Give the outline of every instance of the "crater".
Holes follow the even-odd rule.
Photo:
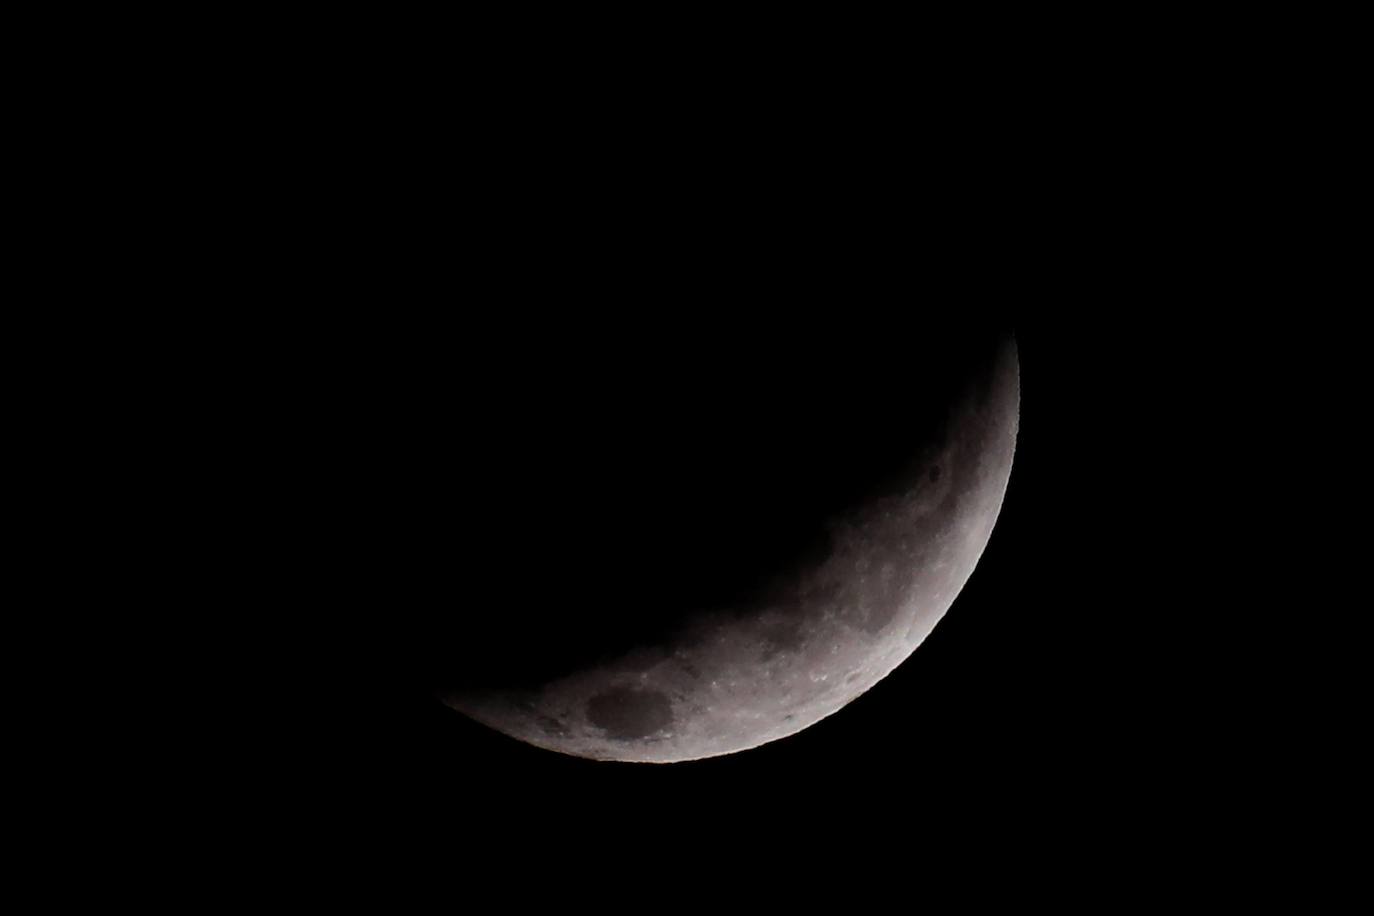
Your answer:
[[[930,481],[935,482],[939,480],[942,473],[942,469],[938,464],[930,468],[928,475]]]
[[[805,642],[801,621],[794,618],[773,623],[764,628],[762,635],[764,644],[764,650],[760,660],[765,663],[783,653],[794,653],[801,649]]]
[[[594,725],[604,730],[610,739],[623,741],[642,739],[668,727],[674,721],[668,696],[660,691],[621,687],[609,690],[592,697],[587,703],[587,718]]]
[[[873,597],[860,626],[866,632],[872,635],[876,635],[885,629],[896,617],[903,604],[903,595],[899,587],[888,587],[877,592]]]
[[[556,737],[566,737],[568,734],[568,729],[563,723],[556,719],[545,715],[539,715],[536,719],[536,724],[545,734]]]

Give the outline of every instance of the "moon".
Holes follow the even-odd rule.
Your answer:
[[[839,711],[874,686],[911,655],[944,616],[975,569],[997,521],[1011,473],[1019,422],[1019,365],[1015,341],[1004,334],[962,379],[939,409],[940,422],[912,444],[899,473],[864,498],[827,510],[818,548],[771,577],[768,587],[731,593],[715,603],[692,596],[702,606],[672,615],[672,626],[596,657],[519,683],[469,683],[439,690],[441,700],[454,709],[517,740],[556,752],[595,760],[670,763],[735,753],[790,736]],[[657,593],[645,588],[641,602],[649,614]],[[672,598],[671,583],[657,585],[658,594]]]

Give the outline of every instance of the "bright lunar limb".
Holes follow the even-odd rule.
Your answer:
[[[834,713],[872,687],[912,654],[950,607],[976,566],[997,520],[1012,467],[1019,417],[1019,368],[1015,344],[1008,339],[950,410],[940,438],[926,445],[899,486],[862,505],[837,513],[829,525],[829,551],[756,606],[702,612],[660,644],[644,646],[532,688],[451,690],[441,695],[446,704],[501,732],[542,748],[592,759],[667,763],[729,754],[789,736]]]

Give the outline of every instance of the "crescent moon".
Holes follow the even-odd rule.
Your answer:
[[[899,486],[864,505],[838,513],[829,524],[831,551],[802,570],[788,589],[749,609],[703,612],[661,644],[639,648],[531,689],[461,689],[440,695],[449,706],[516,739],[557,752],[599,760],[668,763],[731,754],[790,736],[837,712],[870,689],[909,657],[947,612],[978,564],[998,517],[1011,472],[1019,422],[1019,365],[1015,343],[1007,340],[960,403],[953,405],[942,437],[923,452]]]

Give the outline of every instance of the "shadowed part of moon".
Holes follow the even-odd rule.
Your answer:
[[[648,737],[668,727],[673,719],[669,698],[660,691],[618,688],[592,697],[587,703],[587,718],[594,725],[606,731],[608,738],[626,741]]]

